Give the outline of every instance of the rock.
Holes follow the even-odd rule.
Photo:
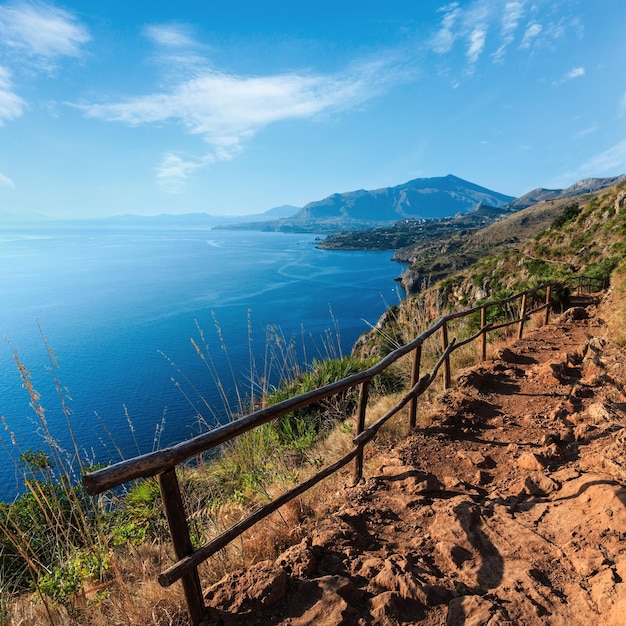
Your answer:
[[[277,566],[283,569],[290,575],[300,578],[310,577],[314,572],[316,568],[316,560],[314,554],[310,548],[311,544],[310,540],[304,539],[301,543],[291,547],[280,555],[275,562]]]
[[[263,561],[247,568],[227,575],[221,580],[208,589],[205,596],[209,607],[227,612],[244,613],[273,606],[285,597],[289,579],[287,572],[281,567],[270,561]]]
[[[424,586],[405,557],[398,555],[392,555],[384,561],[383,567],[369,585],[368,590],[374,592],[389,591],[394,592],[403,598],[409,598],[414,600],[418,600],[421,604],[428,604],[428,599]]]
[[[543,460],[537,455],[531,452],[523,452],[517,460],[517,463],[520,468],[530,470],[535,470],[542,471],[545,466]]]
[[[560,433],[551,432],[543,434],[541,440],[542,445],[546,446],[553,444],[557,444],[561,442],[561,438]]]
[[[404,598],[394,592],[384,592],[371,599],[371,607],[370,611],[375,624],[382,626],[396,626],[403,624],[415,623],[416,620],[423,618],[425,613],[424,607],[415,600]]]
[[[480,626],[500,624],[494,610],[494,605],[491,601],[476,595],[454,598],[449,604],[446,626]]]
[[[591,598],[595,602],[599,615],[606,614],[618,598],[618,594],[616,588],[615,574],[612,569],[607,568],[592,576],[589,580]]]
[[[580,476],[580,472],[576,468],[570,467],[566,467],[551,474],[551,479],[559,483],[563,483],[577,478]]]
[[[526,493],[535,496],[544,496],[559,489],[559,485],[553,480],[540,471],[534,471],[526,477],[524,484]]]
[[[382,469],[383,476],[389,481],[391,488],[401,490],[406,493],[414,495],[440,492],[444,490],[445,486],[435,475],[422,471],[412,466],[385,466]]]
[[[544,362],[535,368],[534,372],[535,378],[540,382],[549,385],[558,385],[563,383],[568,376],[568,369],[565,363],[556,360]]]
[[[505,348],[501,348],[495,352],[494,357],[496,359],[501,360],[507,363],[518,363],[519,356],[510,349],[506,347]]]
[[[469,461],[474,466],[482,468],[487,466],[487,459],[480,452],[468,450],[460,450],[457,452],[457,456],[462,459]]]
[[[592,423],[595,424],[607,423],[612,421],[614,416],[609,404],[603,403],[594,403],[587,408],[586,413]]]
[[[588,313],[586,309],[582,307],[572,307],[563,314],[560,319],[563,321],[578,321],[588,319]]]
[[[575,441],[582,441],[586,440],[593,431],[597,431],[597,427],[591,424],[585,423],[584,422],[577,425],[574,430],[574,437]]]
[[[361,594],[348,579],[341,576],[325,576],[317,579],[305,581],[300,584],[292,602],[287,616],[290,626],[305,626],[313,624],[322,624],[326,626],[341,626],[356,623],[355,616],[357,612],[353,605],[362,603]]]
[[[475,484],[482,486],[486,485],[492,482],[493,476],[487,472],[483,470],[478,470],[474,478]]]

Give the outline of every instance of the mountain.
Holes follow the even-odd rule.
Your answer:
[[[288,218],[293,216],[299,211],[301,207],[285,204],[268,210],[260,214],[264,217],[271,218]],[[247,217],[258,219],[260,215],[253,215]]]
[[[606,178],[588,178],[578,181],[569,187],[564,189],[552,189],[538,188],[534,189],[513,201],[508,206],[513,209],[519,210],[541,202],[580,195],[586,193],[591,193],[611,186],[620,182],[626,178],[626,175]]]
[[[308,203],[295,215],[293,219],[310,220],[325,220],[335,218],[345,218],[362,221],[383,222],[396,221],[409,218],[416,219],[427,219],[448,217],[460,213],[467,213],[481,203],[496,207],[500,207],[514,200],[514,198],[485,188],[452,175],[442,177],[420,178],[395,186],[372,190],[360,190],[334,194],[322,200]]]
[[[226,224],[219,227],[229,229],[247,229],[288,232],[308,232],[322,234],[331,234],[347,230],[361,230],[378,226],[384,226],[404,219],[439,219],[468,213],[481,206],[502,207],[512,202],[514,198],[485,188],[452,175],[442,177],[418,178],[396,186],[370,190],[360,190],[333,194],[321,200],[310,202],[289,218],[270,221],[240,221],[235,224]]]
[[[35,215],[24,217],[17,216],[7,211],[0,210],[0,227],[85,228],[83,227],[121,229],[142,229],[171,230],[198,229],[205,230],[226,224],[248,222],[262,223],[280,218],[286,218],[298,212],[300,208],[292,205],[282,205],[258,214],[231,216],[216,216],[205,213],[165,214],[149,216],[126,214],[103,218],[97,218],[78,220],[56,219]]]
[[[593,200],[600,201],[605,194],[614,192],[620,182],[626,180],[626,175],[602,179],[584,179],[563,190],[536,189],[518,200],[529,201],[532,196],[540,200],[524,208],[517,200],[504,208],[509,212],[488,226],[470,233],[468,229],[449,235],[446,231],[436,232],[429,238],[416,239],[415,243],[395,252],[394,260],[411,263],[402,277],[402,283],[408,293],[417,293],[426,284],[435,282],[460,271],[488,255],[495,255],[506,250],[517,250],[523,245],[528,245],[540,233],[555,227],[555,221],[566,209]],[[585,242],[575,249],[586,250],[589,244]],[[608,247],[598,258],[605,256],[609,253]],[[541,251],[534,256],[541,257]]]

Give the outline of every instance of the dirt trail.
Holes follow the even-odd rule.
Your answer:
[[[462,373],[457,386],[437,399],[440,410],[429,428],[417,432],[388,455],[365,483],[337,494],[334,504],[316,523],[308,538],[273,561],[263,562],[229,576],[208,591],[207,602],[211,608],[210,624],[341,624],[554,625],[626,624],[626,399],[623,386],[626,379],[626,356],[603,339],[604,327],[594,307],[575,308],[497,354],[497,358]]]

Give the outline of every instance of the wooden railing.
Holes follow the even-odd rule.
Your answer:
[[[369,369],[307,393],[254,412],[180,444],[124,461],[83,476],[83,483],[88,493],[94,495],[136,479],[157,476],[177,562],[158,576],[160,584],[166,587],[181,579],[193,625],[198,625],[204,618],[205,608],[198,570],[199,565],[259,521],[354,460],[354,483],[362,479],[364,447],[387,421],[408,405],[410,428],[416,427],[417,401],[443,370],[443,387],[448,388],[451,383],[450,354],[477,339],[481,340],[481,358],[486,360],[488,332],[518,324],[517,337],[522,338],[525,324],[533,313],[544,312],[544,324],[549,320],[552,288],[558,283],[550,283],[533,288],[499,301],[492,301],[462,312],[446,315],[412,341],[395,350]],[[356,434],[353,440],[354,448],[341,458],[248,516],[201,547],[194,550],[176,472],[176,467],[246,432],[324,399],[356,387],[360,387]],[[393,408],[369,426],[365,426],[370,384],[375,377],[401,358],[412,353],[411,387]],[[452,320],[480,314],[480,328],[475,334],[461,341],[448,336]],[[423,343],[437,333],[441,333],[441,347],[438,359],[429,373],[420,376]],[[487,322],[490,307],[514,308],[519,299],[518,314],[514,319],[492,323]],[[578,291],[591,288],[592,280],[586,282],[578,280]]]

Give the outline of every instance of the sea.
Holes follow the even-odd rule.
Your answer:
[[[83,228],[0,230],[0,417],[0,500],[11,501],[23,488],[19,457],[26,450],[51,450],[72,461],[76,453],[68,430],[72,429],[81,457],[91,464],[105,464],[173,445],[226,420],[238,396],[250,395],[262,379],[273,385],[280,377],[281,362],[306,367],[315,359],[348,355],[359,335],[372,327],[384,311],[404,297],[395,279],[405,268],[391,260],[392,251],[335,251],[318,249],[316,235],[217,230],[111,230]],[[43,414],[48,432],[40,425]]]

